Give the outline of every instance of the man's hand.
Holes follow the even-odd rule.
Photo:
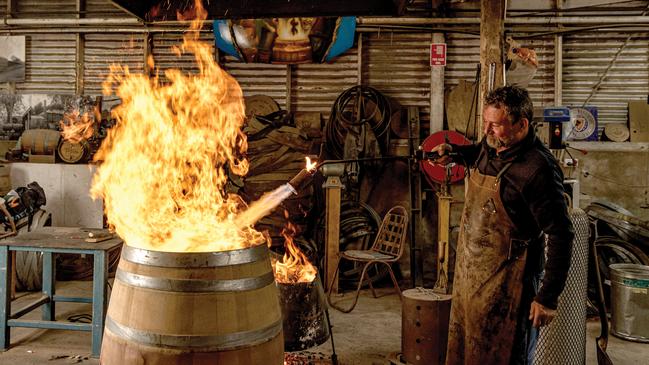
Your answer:
[[[529,320],[531,320],[534,327],[539,327],[547,325],[553,320],[556,315],[556,310],[550,309],[535,301],[533,301],[531,305]]]
[[[452,145],[444,143],[436,146],[430,152],[437,152],[440,157],[433,160],[429,160],[429,164],[430,163],[434,165],[439,165],[444,166],[452,162],[452,158],[448,155],[452,150]]]

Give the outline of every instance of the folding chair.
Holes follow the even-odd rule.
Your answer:
[[[401,206],[395,206],[386,213],[372,246],[369,250],[347,250],[339,253],[339,261],[331,283],[328,287],[327,298],[328,303],[334,308],[342,312],[347,313],[351,312],[357,303],[361,287],[363,286],[366,273],[368,268],[372,265],[384,264],[387,268],[395,288],[401,299],[401,292],[393,271],[390,265],[399,260],[403,252],[407,232],[408,218],[408,214],[405,208]],[[331,288],[336,279],[339,274],[342,259],[364,263],[362,271],[355,294],[354,300],[352,304],[349,308],[344,308],[331,301]],[[374,297],[378,298],[371,282],[368,278],[369,286]]]

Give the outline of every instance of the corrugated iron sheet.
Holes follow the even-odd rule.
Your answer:
[[[25,82],[16,82],[16,90],[22,94],[75,94],[75,78],[76,34],[30,34],[26,37],[26,69]]]
[[[166,82],[164,71],[172,68],[179,69],[185,73],[198,73],[198,68],[193,54],[180,54],[173,50],[183,44],[183,33],[175,33],[167,32],[165,33],[152,33],[153,44],[151,52],[155,61],[155,66],[159,72],[160,79]],[[201,32],[199,38],[200,41],[210,45],[213,54],[214,51],[214,38],[212,32]]]
[[[527,34],[512,34],[513,38],[520,43],[522,47],[534,49],[537,54],[539,66],[535,75],[528,87],[534,106],[549,106],[554,105],[554,76],[555,72],[554,37],[534,38],[526,38]],[[476,76],[476,70],[480,60],[480,41],[479,36],[455,33],[449,33],[446,37],[448,46],[447,51],[448,64],[445,71],[445,86],[449,88],[457,85],[460,80],[474,81]]]
[[[128,13],[114,5],[111,1],[105,0],[85,0],[85,18],[113,18],[118,17],[123,18],[127,18],[134,17]]]
[[[16,12],[12,16],[19,18],[76,18],[77,16],[76,0],[52,0],[48,1],[36,0],[19,0],[14,2],[16,3]]]
[[[107,34],[85,34],[84,71],[84,94],[97,95],[101,94],[101,84],[109,73],[109,66],[114,63],[128,66],[131,73],[143,73],[143,59],[144,49],[143,34],[129,34],[109,33]]]
[[[564,36],[563,73],[563,100],[565,105],[582,106],[592,93],[594,94],[588,104],[598,107],[598,121],[601,130],[603,124],[610,123],[627,123],[627,102],[631,100],[646,100],[649,90],[649,54],[647,50],[649,42],[649,33],[635,33],[609,70],[606,72],[615,55],[623,45],[629,35],[619,32],[590,32]],[[601,88],[594,92],[593,89],[605,73]]]
[[[249,96],[259,94],[270,96],[280,105],[281,109],[286,110],[287,100],[286,95],[287,89],[286,84],[288,68],[286,65],[263,64],[255,63],[243,63],[230,56],[225,56],[223,65],[227,72],[237,79],[242,89],[245,96]]]
[[[363,84],[368,85],[397,100],[404,106],[419,106],[421,124],[427,124],[430,119],[430,84],[431,80],[429,54],[432,35],[425,33],[417,33],[411,34],[387,32],[380,33],[369,33],[363,41],[362,76]]]
[[[291,105],[292,111],[301,112],[321,112],[326,121],[329,115],[331,107],[338,96],[345,90],[357,84],[358,77],[357,68],[358,56],[357,48],[352,48],[331,63],[325,64],[302,64],[293,66],[291,78]]]

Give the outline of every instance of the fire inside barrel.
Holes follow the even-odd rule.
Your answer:
[[[167,70],[152,77],[130,73],[128,66],[112,65],[110,75],[103,86],[105,94],[117,93],[123,103],[112,111],[117,122],[109,132],[94,159],[100,162],[91,191],[94,196],[103,198],[109,223],[127,244],[120,261],[107,316],[101,359],[103,365],[144,363],[151,364],[187,363],[283,364],[283,342],[279,301],[264,235],[253,229],[252,224],[237,224],[237,217],[248,207],[239,196],[224,193],[229,173],[246,175],[248,164],[244,157],[247,139],[241,130],[245,116],[241,89],[237,82],[215,63],[211,45],[197,41],[205,14],[199,0],[195,6],[195,19],[176,53],[193,53],[199,73],[187,75],[178,70]],[[278,205],[276,200],[266,203]],[[254,209],[269,209],[263,206]]]

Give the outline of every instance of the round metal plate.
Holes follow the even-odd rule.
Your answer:
[[[458,132],[452,131],[440,131],[431,135],[424,140],[422,147],[425,151],[431,151],[436,146],[445,142],[445,138],[448,137],[449,143],[457,145],[466,145],[472,143]],[[420,162],[421,168],[427,177],[437,183],[443,183],[446,172],[446,168],[442,166],[437,166],[426,160]],[[464,179],[465,173],[464,167],[458,164],[452,164],[449,183],[455,183]]]
[[[587,109],[581,108],[571,108],[570,111],[570,125],[569,130],[568,139],[577,140],[585,140],[593,134],[596,130],[596,124],[595,117]]]
[[[254,95],[245,98],[246,117],[250,118],[251,117],[257,115],[265,116],[272,113],[280,110],[280,108],[276,101],[270,96],[262,95]]]

